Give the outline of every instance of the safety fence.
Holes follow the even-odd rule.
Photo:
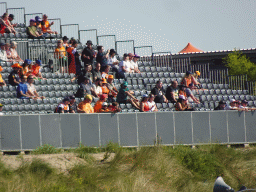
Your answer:
[[[128,40],[124,41],[117,41],[115,42],[116,46],[115,45],[117,53],[120,56],[118,57],[123,57],[124,52],[125,53],[129,54],[127,53],[133,53],[134,51],[134,40]]]
[[[0,117],[1,133],[1,150],[5,151],[12,150],[31,150],[43,144],[49,144],[58,147],[65,148],[78,147],[80,143],[86,146],[96,146],[94,147],[104,146],[111,141],[123,146],[139,147],[140,146],[152,146],[157,143],[165,145],[178,145],[180,144],[193,145],[214,143],[227,144],[233,144],[256,143],[256,131],[255,127],[256,121],[256,112],[250,112],[224,111],[213,112],[167,112],[145,113],[131,113],[109,114],[66,114],[34,115],[4,116]]]
[[[0,16],[1,16],[6,12],[7,8],[7,3],[5,2],[0,2]]]
[[[171,67],[172,65],[172,60],[171,53],[169,52],[156,52],[152,54],[152,60],[155,66],[160,67]]]
[[[98,44],[97,39],[97,29],[91,29],[89,30],[79,30],[79,39],[81,43],[85,45],[88,40],[91,40],[93,44],[93,45],[97,45]]]
[[[48,19],[49,23],[55,22],[53,23],[55,24],[51,25],[51,30],[53,31],[57,31],[58,34],[62,33],[61,32],[61,19],[60,18],[57,18],[53,19]]]
[[[151,46],[141,46],[139,47],[134,47],[134,54],[136,54],[140,56],[152,56],[153,52],[153,47]]]
[[[52,51],[48,51],[47,57],[48,55],[48,60],[52,60],[53,61],[52,66],[53,73],[57,73],[56,72],[64,74],[64,73],[68,73],[68,53],[65,51],[57,53],[56,53]]]
[[[77,24],[67,24],[65,25],[61,25],[61,32],[62,36],[66,36],[70,38],[73,37],[75,39],[79,39],[79,25]]]
[[[18,54],[22,60],[24,60],[28,58],[30,58],[29,55],[29,51],[28,47],[29,47],[28,41],[16,41],[17,45],[17,49],[16,49]]]
[[[30,19],[35,19],[36,16],[40,16],[38,17],[42,18],[43,13],[31,13],[29,14],[24,14],[24,20],[23,24],[24,22],[26,26],[29,26],[30,24]]]
[[[98,44],[99,45],[103,46],[105,50],[112,49],[116,50],[115,44],[116,40],[116,36],[114,35],[103,35],[101,36],[97,36],[97,40]]]
[[[247,86],[247,90],[249,91],[249,94],[255,96],[256,94],[256,82],[254,81],[248,81],[246,82]]]
[[[23,7],[21,8],[7,8],[6,10],[8,14],[13,14],[14,16],[14,22],[12,23],[25,23],[24,18],[25,12],[25,8]]]
[[[48,63],[48,53],[50,50],[49,46],[42,45],[39,45],[35,46],[29,46],[28,49],[28,53],[29,57],[28,58],[34,61],[39,59],[40,60],[41,60],[43,64]]]

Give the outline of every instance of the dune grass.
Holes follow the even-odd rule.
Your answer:
[[[59,191],[63,192],[78,191],[87,191],[92,192],[103,191],[116,192],[132,191],[149,192],[158,191],[191,192],[189,191],[203,192],[212,191],[214,182],[217,176],[222,176],[227,184],[237,190],[243,185],[249,188],[256,188],[256,147],[235,149],[220,145],[202,145],[195,149],[185,146],[166,147],[162,146],[150,147],[143,147],[138,150],[123,148],[114,143],[110,143],[104,148],[99,149],[82,146],[72,151],[79,157],[85,159],[87,163],[83,164],[78,164],[68,170],[68,174],[59,173],[48,164],[37,159],[33,159],[32,163],[23,163],[18,169],[14,170],[9,169],[2,163],[0,163],[0,191]],[[96,161],[90,154],[104,151],[106,153],[101,161]],[[115,153],[114,159],[109,160],[110,153]]]

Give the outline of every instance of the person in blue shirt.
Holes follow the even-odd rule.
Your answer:
[[[33,97],[31,96],[27,93],[28,89],[27,82],[26,84],[27,80],[27,76],[22,76],[21,78],[21,82],[19,84],[17,88],[17,98],[24,99],[28,99]]]

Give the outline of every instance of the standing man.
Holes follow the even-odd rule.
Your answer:
[[[86,44],[87,46],[87,47],[83,49],[85,50],[83,50],[81,58],[84,63],[85,66],[87,64],[92,65],[93,63],[93,58],[97,56],[94,54],[93,48],[92,50],[92,45],[93,45],[91,40],[88,40]]]
[[[155,87],[151,90],[151,94],[155,95],[155,100],[153,100],[157,103],[164,103],[164,102],[168,103],[168,101],[166,97],[165,96],[165,90],[163,88],[162,83],[159,79],[159,81],[157,81],[157,83]]]

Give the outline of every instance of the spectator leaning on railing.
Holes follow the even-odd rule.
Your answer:
[[[58,105],[55,110],[55,113],[69,113],[69,106],[70,100],[67,96],[66,98],[64,98],[62,102],[58,104]]]
[[[214,110],[225,110],[226,104],[226,102],[224,101],[220,101],[217,107],[214,108]]]
[[[12,22],[14,19],[14,15],[13,14],[9,14],[8,19],[10,23],[13,28],[17,26],[19,24],[15,23],[12,23]]]
[[[102,105],[105,101],[106,103],[106,101],[108,97],[108,95],[107,94],[103,94],[99,97],[101,98],[95,103],[94,108],[94,113],[96,113],[100,112],[100,109],[102,109]]]
[[[78,113],[94,113],[94,110],[92,106],[91,105],[92,100],[92,96],[88,94],[88,95],[85,96],[84,101],[80,102],[77,109]]]
[[[149,96],[148,105],[151,112],[155,112],[158,111],[157,107],[154,101],[155,97],[153,94],[149,94]]]
[[[1,71],[2,73],[3,69],[0,65],[0,86],[6,86],[6,84],[2,77]]]
[[[16,63],[11,66],[13,69],[13,71],[9,74],[8,79],[9,84],[13,86],[18,86],[21,81],[19,74],[19,71],[22,67],[17,63]]]
[[[107,102],[103,102],[102,105],[102,107],[99,111],[99,113],[111,113],[111,112],[108,107],[108,103]]]
[[[69,108],[69,113],[77,113],[77,104],[75,98],[75,96],[70,96],[69,99],[70,99]]]

